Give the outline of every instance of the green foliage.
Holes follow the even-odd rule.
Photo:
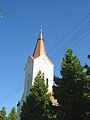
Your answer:
[[[9,114],[7,118],[7,120],[17,120],[17,115],[15,107],[13,107]]]
[[[87,77],[85,85],[84,96],[85,100],[85,104],[86,108],[85,106],[86,112],[86,119],[84,120],[90,120],[90,66],[88,64],[84,64],[86,65],[84,66],[86,70],[86,75]],[[90,55],[88,55],[88,59],[90,60]]]
[[[61,66],[61,72],[60,70],[62,77],[61,79],[57,78],[56,82],[57,86],[57,87],[54,88],[55,93],[55,97],[57,98],[59,103],[61,106],[61,108],[57,115],[57,119],[66,120],[84,120],[86,115],[87,110],[86,109],[87,102],[85,96],[87,92],[84,91],[87,90],[87,86],[86,85],[87,81],[87,77],[85,72],[84,71],[84,67],[81,65],[78,57],[73,55],[73,51],[70,49],[68,49],[65,55],[65,58],[62,59]],[[57,81],[58,79],[58,83]]]
[[[6,120],[6,112],[5,107],[2,107],[2,110],[0,112],[0,120]]]
[[[21,114],[20,118],[21,116],[21,120],[51,120],[53,115],[50,113],[52,113],[51,110],[52,102],[51,104],[50,96],[51,95],[47,94],[48,90],[48,87],[45,85],[44,80],[44,75],[39,72],[35,79],[35,80],[34,84],[30,90],[30,92],[26,99],[26,102],[23,102],[22,110]]]

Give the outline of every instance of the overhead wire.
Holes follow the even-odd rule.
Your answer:
[[[0,104],[4,103],[4,102],[11,97],[8,96],[12,96],[10,95],[14,96],[12,95],[17,93],[19,89],[22,90],[20,88],[22,87],[23,83],[23,75],[22,78],[18,79],[13,85],[12,83],[12,86],[7,89],[1,96],[0,94]]]
[[[49,54],[62,42],[75,30],[80,24],[90,16],[90,13],[86,14],[88,15],[84,15],[86,16],[80,20],[68,33],[55,45],[51,50],[49,50],[48,54]]]
[[[56,53],[51,56],[51,61],[56,62],[55,61],[54,58],[56,58],[58,55],[59,54],[64,51],[62,50],[64,49],[65,51],[67,47],[72,46],[72,44],[75,44],[78,39],[80,39],[80,36],[81,38],[83,34],[84,36],[85,32],[87,32],[90,28],[90,22],[88,22],[77,32],[64,44],[56,51],[57,53],[56,55]],[[38,66],[39,67],[41,66],[44,65],[43,63]],[[88,29],[87,30],[87,28],[88,28]],[[80,40],[80,41],[81,41],[82,40]],[[59,53],[59,51],[60,51],[60,52]],[[52,58],[53,58],[53,59],[52,60]],[[54,61],[53,61],[53,60],[54,60]]]
[[[55,45],[56,47],[53,48],[53,49],[50,50],[50,52],[48,54],[50,54],[52,50],[53,51],[59,44],[65,40],[66,37],[74,31],[74,29],[76,29],[76,27],[78,27],[90,14],[89,12],[68,34],[66,34],[66,36],[60,41]],[[13,92],[13,90],[17,90],[15,88],[9,93],[8,91],[9,91],[9,89],[7,90],[8,94],[6,95],[6,97],[3,97],[3,98],[1,102],[2,102],[8,99],[6,97],[10,96],[10,93]],[[80,42],[80,40],[79,41],[77,41],[77,43],[74,44],[73,47]],[[87,36],[87,34],[85,36],[84,35],[82,39]],[[18,88],[19,85],[15,87]],[[56,61],[57,59],[55,61]],[[12,88],[13,88],[14,86]],[[15,93],[17,93],[15,92]],[[6,99],[5,98],[6,98]],[[1,104],[1,103],[0,104]]]
[[[90,34],[90,30],[89,32],[85,34],[82,38],[78,39],[80,40],[78,41],[70,47],[74,47],[83,40],[86,36]],[[54,62],[63,56],[63,54],[61,55],[57,58],[54,60]]]
[[[14,88],[19,84],[23,83],[23,78],[24,76],[21,77],[21,78],[16,81],[6,90],[0,95],[0,98],[3,98],[7,93],[12,91],[13,87]]]
[[[8,93],[6,97],[2,99],[1,98],[0,104],[4,103],[5,102],[9,99],[12,99],[12,95],[13,96],[18,93],[18,91],[22,90],[19,88],[22,88],[22,86],[17,86],[16,89],[15,88],[12,92]]]
[[[80,20],[70,31],[71,32],[69,32],[65,35],[66,36],[62,38],[64,39],[61,39],[50,51],[46,54],[50,56],[49,54],[55,49],[56,49],[58,45],[66,39],[76,28],[80,26],[80,24],[84,22],[90,15],[90,13],[86,14],[88,15],[84,15],[86,16]],[[37,62],[41,62],[41,60],[40,60]],[[38,66],[38,63],[35,65]]]
[[[79,43],[89,34],[90,34],[90,31],[86,33],[83,37],[78,40],[80,41],[78,41],[70,47],[74,47]],[[53,61],[54,62],[59,59],[64,55],[62,53],[60,56]],[[51,68],[49,67],[45,68],[48,70]]]
[[[70,42],[76,37],[89,26],[90,26],[90,21],[89,21],[81,28],[79,29],[81,30],[79,30],[72,36],[68,39],[67,40],[65,43],[65,44],[64,43],[61,47],[60,46],[58,50],[55,50],[57,51],[50,55],[52,56],[49,57],[53,58],[51,57],[57,54],[59,50],[60,50],[64,47],[66,47],[64,46]]]
[[[8,93],[10,94],[6,94],[8,95],[4,97],[0,103],[1,104],[7,100],[11,95],[15,95],[14,94],[15,93],[16,93],[17,88],[16,90],[16,88],[14,89],[16,91],[14,91],[13,90],[13,94],[11,93],[12,94]],[[80,42],[79,40],[75,45],[72,46],[74,46]],[[82,39],[87,35],[87,33],[85,36],[84,35]],[[57,60],[56,58],[55,62]],[[60,57],[59,56],[59,58],[60,58]],[[18,89],[18,86],[17,87]],[[20,89],[20,88],[19,87],[19,89]]]
[[[82,27],[85,29],[82,29],[75,34],[69,39],[68,40],[68,41],[59,48],[53,56],[51,56],[51,60],[54,60],[52,58],[56,57],[58,54],[63,51],[63,49],[64,49],[70,46],[78,40],[81,36],[85,34],[85,32],[87,32],[90,28],[90,21],[89,24],[85,27],[86,26]],[[59,51],[60,51],[60,52],[59,52]]]

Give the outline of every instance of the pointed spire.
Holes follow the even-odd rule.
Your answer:
[[[36,58],[43,54],[46,54],[45,45],[44,47],[44,42],[42,34],[42,25],[40,28],[40,32],[37,42],[33,55],[34,58]]]

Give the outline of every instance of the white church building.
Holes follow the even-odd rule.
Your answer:
[[[34,82],[34,80],[38,72],[41,71],[43,73],[44,73],[45,84],[48,85],[48,91],[51,92],[52,92],[53,81],[54,73],[54,66],[52,62],[50,60],[46,54],[45,45],[44,46],[44,41],[42,33],[42,26],[40,29],[39,37],[38,37],[36,45],[34,51],[33,55],[28,57],[25,67],[25,81],[24,88],[24,92],[22,96],[21,100],[18,104],[17,106],[18,120],[19,120],[19,116],[21,112],[21,107],[23,103],[24,100],[25,102],[26,98],[26,97],[29,93],[30,89],[32,86]]]

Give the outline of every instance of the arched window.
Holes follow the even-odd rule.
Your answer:
[[[27,81],[27,96],[29,93],[29,91],[30,87],[29,89],[30,84],[29,86],[30,76],[30,74],[28,74]]]

